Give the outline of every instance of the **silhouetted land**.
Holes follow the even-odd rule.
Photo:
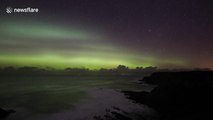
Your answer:
[[[1,108],[0,109],[0,119],[2,119],[6,117],[10,114],[16,112],[13,110],[5,110]]]
[[[17,76],[35,76],[33,75],[40,76],[49,76],[47,75],[53,76],[57,76],[82,75],[96,75],[94,76],[101,75],[132,75],[149,74],[158,71],[157,67],[151,67],[153,66],[143,68],[141,67],[136,67],[135,69],[131,69],[126,66],[122,65],[119,65],[115,68],[111,69],[107,69],[103,68],[96,70],[92,70],[85,68],[66,68],[63,70],[57,70],[53,68],[42,68],[27,66],[16,68],[11,66],[0,69],[0,76],[6,76],[10,75]]]
[[[152,108],[159,112],[161,115],[160,119],[163,120],[212,120],[213,118],[213,71],[192,71],[190,72],[161,72],[153,73],[150,77],[146,77],[141,81],[151,84],[158,85],[150,92],[137,92],[123,91],[128,97],[136,102],[147,105]]]
[[[124,65],[119,65],[115,68],[109,69],[104,68],[93,70],[85,68],[67,68],[58,70],[53,68],[47,67],[48,68],[43,68],[28,66],[18,67],[18,68],[11,66],[0,68],[0,76],[67,76],[89,75],[96,75],[94,76],[101,75],[141,75],[146,76],[151,74],[152,73],[162,71],[160,72],[181,71],[190,71],[190,69],[175,69],[171,70],[167,69],[159,69],[156,67],[151,66],[147,67],[141,67],[131,68],[131,69]],[[197,69],[199,70],[206,71],[210,71],[210,69],[206,68],[202,69]]]

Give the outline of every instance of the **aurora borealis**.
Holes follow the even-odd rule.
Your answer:
[[[182,64],[182,61],[174,60],[163,60],[150,56],[144,56],[146,55],[139,56],[139,54],[135,54],[128,51],[124,52],[126,48],[120,48],[107,41],[107,38],[99,36],[99,34],[86,33],[82,32],[76,32],[75,30],[69,29],[65,27],[52,26],[48,26],[48,23],[44,25],[40,23],[32,23],[28,24],[19,22],[15,23],[11,22],[2,22],[1,29],[2,38],[1,44],[5,46],[1,48],[2,54],[1,52],[0,60],[3,65],[32,66],[50,66],[58,68],[73,67],[99,68],[103,67],[106,68],[111,68],[115,67],[120,64],[126,65],[130,67],[143,66],[150,66],[160,64]]]
[[[33,14],[29,13],[0,13],[1,17],[0,22],[0,67],[10,66],[14,66],[18,67],[23,66],[50,67],[61,69],[71,67],[96,69],[103,68],[113,68],[120,64],[128,66],[132,68],[139,66],[147,67],[148,66],[156,66],[160,68],[194,68],[198,67],[207,68],[213,68],[213,63],[210,63],[213,59],[212,49],[211,45],[213,45],[212,40],[211,28],[212,24],[208,4],[204,2],[194,1],[175,0],[171,2],[164,0],[160,1],[154,0],[152,2],[144,1],[127,2],[121,1],[114,2],[91,0],[90,2],[86,0],[84,1],[71,0],[70,2],[63,0],[59,2],[54,1],[40,1],[42,0],[28,2],[25,0],[25,2],[5,2],[1,8],[5,8],[6,6],[17,7],[25,6],[36,7],[40,9],[38,13]],[[196,11],[195,6],[199,6]]]

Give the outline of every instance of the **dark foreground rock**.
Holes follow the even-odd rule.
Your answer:
[[[13,110],[8,110],[8,111],[1,108],[0,109],[0,119],[4,119],[5,118],[10,114],[16,112]]]
[[[153,108],[161,114],[161,118],[159,119],[166,120],[212,120],[213,118],[213,71],[194,71],[192,72],[161,72],[152,74],[150,77],[144,77],[144,81],[148,83],[157,85],[157,87],[153,89],[150,93],[146,92],[134,92],[124,91],[125,94],[131,99],[139,103],[145,104],[152,108]]]

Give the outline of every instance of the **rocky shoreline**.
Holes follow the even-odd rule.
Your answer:
[[[5,110],[1,108],[0,109],[0,119],[6,118],[9,114],[16,112],[15,111],[11,109],[12,110]]]
[[[202,119],[208,120],[213,119],[213,109],[212,111],[213,105],[213,71],[192,71],[190,72],[163,72],[153,73],[150,77],[146,77],[141,81],[154,85],[158,85],[150,92],[141,92],[123,91],[128,98],[138,103],[144,104],[156,110],[161,115],[160,120],[204,120]]]

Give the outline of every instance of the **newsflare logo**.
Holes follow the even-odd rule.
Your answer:
[[[39,9],[37,8],[33,8],[29,7],[25,8],[17,8],[7,7],[6,9],[6,13],[9,13],[7,14],[12,13],[38,13],[39,11]]]
[[[13,9],[11,7],[7,7],[6,10],[7,13],[12,13]]]

